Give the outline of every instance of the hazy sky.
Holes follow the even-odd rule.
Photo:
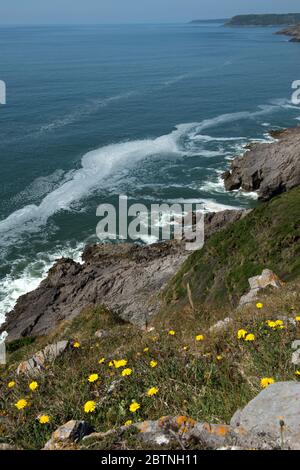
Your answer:
[[[185,22],[191,19],[204,18],[223,18],[242,13],[293,12],[300,12],[300,0],[295,0],[0,0],[0,23],[4,24],[47,23],[131,23],[154,22]]]

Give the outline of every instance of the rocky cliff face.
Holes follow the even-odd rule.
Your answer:
[[[140,246],[135,244],[97,245],[87,247],[83,254],[83,264],[77,263],[70,259],[60,259],[50,270],[47,277],[37,289],[19,298],[14,310],[7,315],[7,323],[1,328],[9,333],[9,340],[32,335],[42,335],[48,333],[62,320],[69,320],[77,316],[84,308],[91,306],[104,305],[123,320],[133,323],[139,326],[145,326],[149,318],[160,310],[160,293],[167,283],[178,270],[191,252],[186,251],[184,242],[171,241],[147,246]],[[241,218],[245,211],[226,211],[206,216],[206,239],[229,224]]]
[[[277,132],[272,132],[271,135],[278,140],[272,144],[254,144],[250,146],[248,151],[242,156],[235,158],[231,164],[230,170],[223,174],[224,183],[227,190],[235,190],[240,188],[246,191],[257,191],[260,200],[267,200],[276,195],[289,190],[300,184],[300,127]]]

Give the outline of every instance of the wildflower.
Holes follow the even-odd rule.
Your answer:
[[[47,415],[40,415],[38,419],[40,424],[46,424],[50,422],[50,417]]]
[[[250,342],[255,340],[255,335],[253,334],[247,334],[245,338],[245,342],[246,341]]]
[[[140,404],[135,401],[133,402],[132,402],[129,408],[131,412],[135,413],[140,407]]]
[[[127,420],[124,424],[124,426],[128,426],[132,425],[133,421],[131,420]]]
[[[95,401],[87,401],[84,406],[84,412],[86,413],[90,413],[94,412],[96,408],[96,404]]]
[[[168,334],[171,336],[173,336],[177,333],[173,330],[169,330]]]
[[[276,327],[276,323],[275,321],[267,320],[266,322],[267,326],[271,327],[269,328],[275,329]]]
[[[238,330],[237,334],[237,338],[240,339],[245,339],[246,335],[247,335],[247,331],[243,329],[239,329],[241,330]]]
[[[115,368],[125,367],[127,364],[127,360],[114,360],[113,363]]]
[[[103,364],[105,362],[105,358],[101,358],[100,360],[99,358],[98,364]]]
[[[94,373],[95,374],[91,374],[88,379],[89,382],[92,383],[97,381],[99,377],[98,374]]]
[[[76,348],[80,348],[81,344],[77,341],[76,340],[73,344],[73,347]]]
[[[149,350],[148,346],[147,348],[146,346],[143,351],[144,352],[148,352]]]
[[[195,339],[197,341],[203,341],[204,340],[204,336],[201,334],[200,334],[196,336]]]
[[[217,355],[216,358],[219,362],[220,361],[223,359],[223,356],[221,355]]]
[[[281,320],[276,320],[275,324],[277,325],[275,326],[283,326],[283,321]]]
[[[110,361],[108,365],[110,366],[108,367],[113,367],[114,366],[114,362],[112,361]]]
[[[13,388],[15,386],[16,382],[14,381],[10,381],[7,386],[9,388]]]
[[[18,410],[25,409],[23,408],[27,407],[28,403],[25,399],[21,399],[16,403],[15,404],[15,405]]]
[[[266,378],[262,378],[260,382],[261,387],[264,388],[268,387],[269,385],[274,383],[276,381],[272,378],[264,377]]]
[[[29,386],[29,387],[31,391],[35,391],[39,386],[37,382],[35,381],[34,381],[30,383]]]
[[[188,346],[184,346],[183,349],[185,351],[189,350],[188,349]]]
[[[151,360],[150,363],[149,362],[151,368],[155,368],[157,366],[157,362],[153,360]]]
[[[159,389],[155,387],[151,387],[153,388],[148,389],[147,394],[148,396],[152,396],[157,394],[159,390]]]
[[[295,319],[296,322],[300,322],[300,316],[296,316]]]
[[[259,302],[256,304],[257,309],[262,309],[263,308],[263,304]]]
[[[132,370],[131,368],[127,368],[123,370],[121,374],[123,377],[126,376],[128,376],[132,374]]]
[[[295,375],[300,376],[300,370],[296,370],[295,373]]]

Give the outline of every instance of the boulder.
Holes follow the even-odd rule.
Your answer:
[[[278,140],[273,143],[260,143],[251,145],[250,148],[243,156],[235,158],[231,163],[230,170],[226,171],[222,176],[224,180],[225,188],[230,191],[240,189],[247,191],[257,191],[259,199],[264,200],[268,200],[274,196],[300,185],[300,155],[299,151],[300,139],[300,127],[269,133]]]
[[[17,369],[17,375],[24,374],[35,374],[41,372],[45,367],[46,363],[52,362],[58,357],[65,351],[66,351],[69,346],[69,341],[59,341],[59,342],[48,345],[42,350],[37,352],[36,354],[29,359],[20,363]]]
[[[261,392],[241,410],[235,413],[231,421],[232,432],[236,437],[236,445],[246,448],[271,449],[281,448],[286,449],[300,450],[300,382],[277,382],[269,386]]]
[[[72,444],[76,443],[81,440],[85,436],[90,434],[95,430],[87,422],[83,421],[70,420],[55,431],[53,433],[50,440],[44,446],[43,450],[58,450],[70,448],[74,448]]]
[[[250,291],[246,294],[241,297],[239,305],[241,306],[252,302],[257,299],[260,290],[270,286],[276,288],[280,288],[283,284],[278,277],[278,276],[268,269],[264,269],[261,275],[255,276],[248,279],[250,287]]]

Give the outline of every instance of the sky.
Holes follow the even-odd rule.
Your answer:
[[[94,24],[125,23],[161,23],[184,22],[194,19],[227,18],[237,14],[256,13],[275,13],[300,12],[300,0],[294,0],[0,0],[0,24],[81,24],[90,23]]]

